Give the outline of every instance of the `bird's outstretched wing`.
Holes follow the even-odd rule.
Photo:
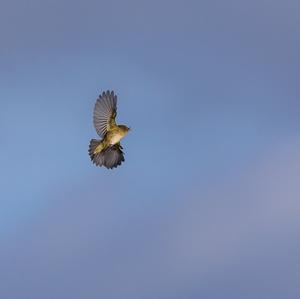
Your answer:
[[[102,93],[97,100],[95,105],[94,110],[93,118],[94,126],[99,136],[104,137],[107,132],[108,131],[115,126],[116,126],[115,119],[115,118],[117,114],[117,97],[114,93],[113,91],[108,91]]]

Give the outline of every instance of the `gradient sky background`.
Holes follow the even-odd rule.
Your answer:
[[[12,1],[3,0],[0,12],[0,185],[0,298],[7,299],[100,299],[189,299],[210,298],[215,299],[300,298],[300,124],[299,120],[300,108],[300,4],[297,0],[159,1]],[[114,89],[119,96],[118,121],[131,126],[132,130],[123,142],[127,159],[121,167],[112,171],[92,166],[87,152],[89,140],[96,137],[92,122],[92,112],[97,95],[107,89]]]

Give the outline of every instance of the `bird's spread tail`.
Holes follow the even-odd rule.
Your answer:
[[[89,154],[92,161],[95,165],[100,166],[105,166],[105,167],[110,169],[116,167],[122,163],[125,160],[124,157],[121,145],[119,143],[104,149],[101,146],[102,144],[100,140],[91,139],[89,149]]]
[[[89,150],[89,154],[91,158],[92,160],[93,158],[93,156],[102,151],[102,141],[100,140],[93,139],[90,141]]]

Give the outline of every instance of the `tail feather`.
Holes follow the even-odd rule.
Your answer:
[[[116,144],[100,152],[95,154],[95,150],[101,142],[102,141],[98,140],[93,139],[90,141],[89,152],[89,153],[91,160],[95,165],[100,166],[104,166],[109,169],[111,169],[120,165],[125,160],[121,145],[120,144]]]
[[[115,145],[106,149],[103,154],[104,156],[104,166],[109,169],[111,169],[120,165],[125,160],[124,158],[124,154],[119,143]]]
[[[100,153],[96,154],[95,153],[96,148],[101,144],[101,140],[92,139],[90,142],[89,149],[89,154],[92,162],[98,166],[102,166],[104,161],[103,159],[103,155],[100,155]]]

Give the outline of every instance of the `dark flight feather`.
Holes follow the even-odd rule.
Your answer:
[[[121,165],[122,162],[125,161],[124,156],[124,154],[122,150],[122,146],[119,143],[109,147],[100,153],[94,154],[95,148],[99,145],[101,141],[93,139],[92,139],[90,143],[89,149],[89,153],[91,160],[95,165],[100,166],[104,166],[107,168],[111,169]]]
[[[109,131],[112,127],[116,126],[115,119],[117,112],[117,97],[114,93],[113,91],[108,91],[102,93],[97,100],[95,105],[94,110],[93,118],[94,126],[99,136],[104,137],[108,130]]]

